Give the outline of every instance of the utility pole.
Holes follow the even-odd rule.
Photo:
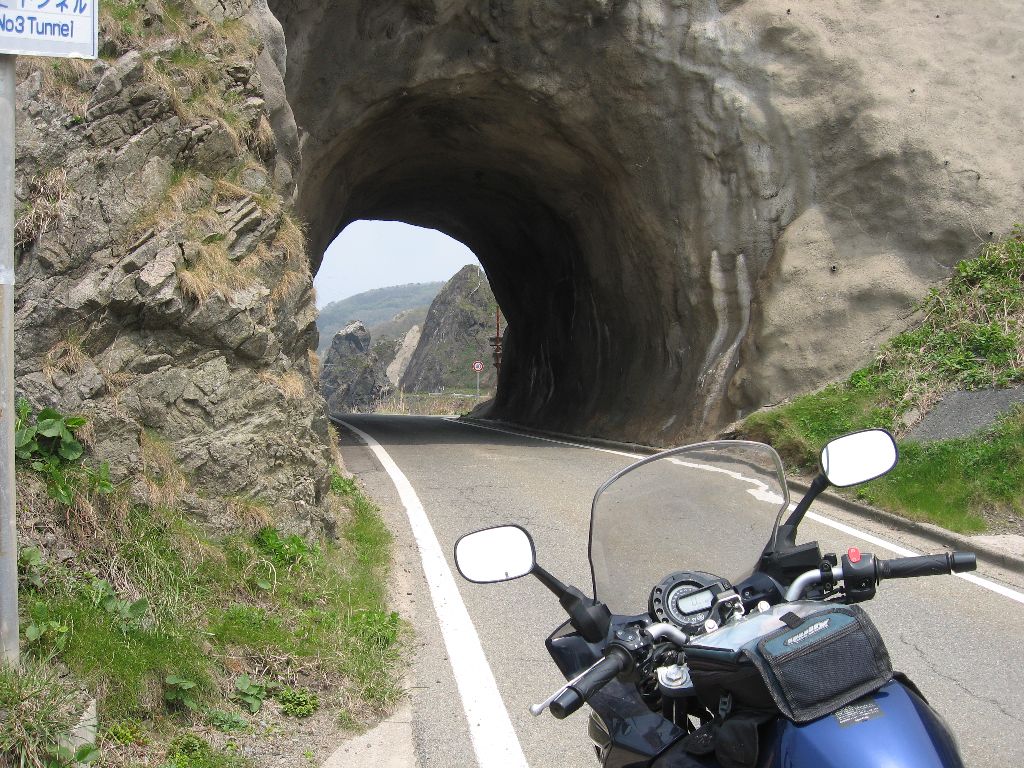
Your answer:
[[[18,551],[15,506],[14,429],[15,420],[14,397],[14,207],[15,107],[15,55],[0,54],[0,641],[4,661],[16,668],[19,664],[18,583],[17,572]]]
[[[96,2],[76,3],[73,9],[66,3],[38,3],[26,12],[24,1],[19,9],[12,3],[3,3],[5,23],[0,29],[0,650],[5,661],[14,666],[19,665],[19,638],[17,576],[18,549],[15,510],[15,489],[14,444],[15,435],[14,384],[14,192],[16,140],[16,55],[94,59],[98,56],[98,11]]]
[[[493,354],[494,365],[500,378],[500,374],[502,355],[502,337],[500,325],[500,306],[496,310],[496,332],[495,336],[489,339],[490,346],[494,349]]]

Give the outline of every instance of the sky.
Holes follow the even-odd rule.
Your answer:
[[[411,283],[446,281],[466,264],[479,264],[474,254],[463,244],[435,230],[417,227],[400,222],[360,220],[352,223],[341,232],[328,248],[314,282],[317,292],[317,307],[321,308],[330,303],[371,289]]]

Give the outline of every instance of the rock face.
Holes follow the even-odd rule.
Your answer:
[[[752,409],[851,371],[904,322],[915,301],[993,231],[1007,231],[1022,211],[1024,80],[1017,43],[1024,28],[1015,0],[983,0],[968,5],[945,2],[793,3],[776,0],[444,0],[269,0],[287,43],[286,92],[301,144],[301,163],[293,168],[298,208],[309,223],[314,258],[341,227],[359,218],[395,219],[440,229],[467,244],[478,255],[511,326],[494,414],[551,429],[663,444],[706,432]]]
[[[330,413],[334,414],[365,411],[372,411],[390,392],[392,388],[384,369],[386,362],[381,350],[372,347],[370,335],[361,321],[355,321],[336,333],[324,361],[321,376],[321,387]]]
[[[422,326],[414,325],[404,336],[393,360],[387,365],[386,373],[389,380],[394,386],[398,385],[408,366],[413,354],[417,347],[422,333]]]
[[[476,376],[471,367],[474,360],[487,361],[480,380],[482,387],[493,387],[496,369],[490,364],[490,351],[487,338],[494,334],[496,302],[482,270],[474,265],[467,265],[449,280],[430,306],[419,341],[398,386],[406,392],[431,392],[452,389],[471,389],[476,387]]]
[[[269,508],[278,524],[306,530],[320,516],[331,464],[325,406],[312,381],[309,352],[316,346],[315,310],[302,234],[273,185],[291,194],[277,162],[266,84],[259,73],[262,48],[245,33],[226,36],[223,7],[213,19],[186,5],[184,21],[171,22],[158,3],[147,3],[132,34],[104,17],[103,51],[113,59],[88,63],[23,58],[19,63],[17,142],[16,388],[33,403],[89,416],[93,456],[110,462],[115,479],[132,481],[137,494],[163,479],[146,451],[163,453],[189,481],[181,504],[215,526],[238,528],[222,499],[241,500]]]

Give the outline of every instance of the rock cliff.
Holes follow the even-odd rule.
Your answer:
[[[323,394],[326,399],[329,412],[333,414],[372,411],[390,392],[392,388],[384,368],[393,356],[392,350],[371,346],[371,336],[362,322],[356,320],[337,332],[325,357],[320,380]]]
[[[492,388],[496,378],[487,338],[494,335],[496,302],[482,270],[474,265],[466,265],[447,282],[430,306],[418,343],[400,380],[399,387],[406,392],[431,392],[455,389],[475,390],[476,376],[471,367],[474,360],[484,361],[485,365],[480,381],[483,388]]]
[[[109,461],[116,480],[130,480],[139,496],[163,479],[148,462],[145,446],[159,445],[189,481],[182,504],[217,527],[236,528],[225,498],[271,505],[280,525],[304,529],[319,518],[332,462],[324,404],[312,381],[310,351],[316,346],[315,311],[304,237],[282,194],[291,195],[287,161],[282,164],[271,126],[281,91],[278,71],[264,61],[269,46],[242,22],[243,6],[202,8],[153,3],[103,6],[101,41],[104,59],[90,63],[21,58],[17,96],[16,388],[32,402],[88,415],[93,455]]]

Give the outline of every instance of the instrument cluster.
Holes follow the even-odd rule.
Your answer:
[[[688,634],[692,635],[701,632],[705,622],[710,616],[716,595],[723,590],[729,588],[729,584],[718,577],[708,573],[689,571],[680,571],[668,575],[653,588],[649,601],[649,611],[657,620],[671,622]]]

